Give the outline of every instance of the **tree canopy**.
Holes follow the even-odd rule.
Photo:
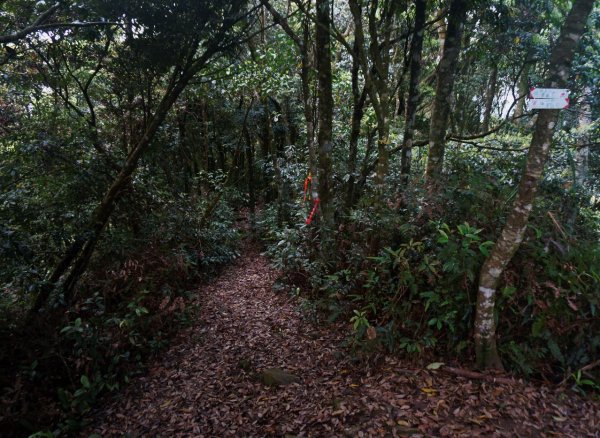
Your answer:
[[[0,19],[0,335],[5,347],[0,356],[0,382],[8,388],[18,375],[27,387],[8,402],[0,426],[16,436],[56,426],[68,436],[81,428],[81,418],[103,393],[117,390],[186,323],[203,312],[188,306],[195,286],[238,257],[246,239],[256,239],[281,275],[275,287],[304,296],[324,323],[349,322],[346,346],[351,354],[387,354],[425,362],[432,358],[569,384],[583,394],[600,390],[600,327],[600,187],[595,177],[600,171],[600,10],[593,0],[555,1],[299,0],[49,1],[1,0]],[[533,88],[568,89],[563,108],[532,110]],[[39,416],[17,399],[52,400]],[[163,313],[175,303],[173,316]]]

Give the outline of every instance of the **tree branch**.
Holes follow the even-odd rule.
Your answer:
[[[116,22],[98,21],[96,22],[84,22],[53,23],[38,25],[32,25],[12,34],[0,36],[0,44],[5,44],[15,42],[25,38],[28,35],[40,31],[61,28],[79,28],[97,26],[104,26],[121,25]]]
[[[269,11],[272,16],[275,23],[278,24],[300,49],[303,49],[303,43],[295,32],[291,28],[288,23],[287,18],[283,17],[270,3],[269,0],[260,0],[262,5]]]
[[[527,150],[528,148],[527,147],[521,148],[506,148],[483,145],[479,143],[473,141],[465,140],[453,140],[455,141],[462,144],[466,144],[475,147],[479,149],[490,150],[492,150],[504,152],[522,152]]]

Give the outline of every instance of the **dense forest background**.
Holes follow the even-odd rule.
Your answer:
[[[175,331],[202,315],[202,309],[189,305],[195,285],[238,257],[243,238],[258,239],[282,276],[276,286],[284,293],[298,294],[317,323],[348,322],[347,350],[356,355],[396,354],[422,364],[437,358],[564,384],[591,395],[600,389],[600,188],[596,179],[600,171],[600,9],[592,0],[556,1],[229,0],[123,1],[112,0],[46,1],[0,0],[0,384],[3,388],[1,428],[17,435],[59,424],[62,431],[73,431],[100,394],[117,390],[141,369],[149,356],[159,354]],[[526,99],[532,87],[569,88],[569,107],[561,110],[529,110]],[[249,228],[236,226],[242,217],[249,221]]]

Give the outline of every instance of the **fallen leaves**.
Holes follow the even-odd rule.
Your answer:
[[[129,435],[188,437],[266,436],[293,437],[323,436],[379,437],[422,436],[594,436],[600,428],[600,404],[570,394],[567,398],[559,389],[529,384],[509,378],[485,375],[435,362],[422,369],[410,369],[397,358],[385,357],[377,367],[356,363],[340,353],[341,342],[347,335],[343,325],[316,327],[302,317],[297,300],[271,290],[277,274],[255,248],[248,248],[245,256],[228,269],[214,282],[198,292],[202,317],[194,327],[182,333],[146,376],[135,379],[126,391],[93,414],[90,426],[83,436],[97,433],[104,437]],[[283,386],[266,386],[255,376],[269,368],[298,378]]]

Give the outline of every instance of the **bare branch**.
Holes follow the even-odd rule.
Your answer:
[[[20,41],[30,34],[40,31],[62,28],[80,28],[96,26],[105,26],[120,25],[116,22],[97,21],[95,22],[78,22],[56,23],[52,23],[37,25],[32,25],[12,34],[0,36],[0,44],[5,44]]]
[[[289,25],[287,18],[282,16],[270,3],[269,0],[260,0],[262,5],[265,6],[272,16],[275,23],[279,25],[298,47],[302,49],[303,47],[303,43],[296,33],[293,31]]]
[[[529,147],[517,148],[509,148],[489,146],[472,141],[464,140],[453,140],[459,143],[468,145],[484,150],[492,150],[504,152],[521,152],[526,151]]]
[[[454,134],[448,134],[445,140],[456,140],[454,141],[463,140],[472,140],[482,138],[497,132],[509,123],[524,117],[528,117],[532,115],[531,113],[526,113],[519,116],[515,116],[510,118],[508,117],[501,123],[497,126],[485,132],[468,136],[461,136]],[[518,100],[517,98],[507,113],[510,113],[510,110]],[[520,97],[523,98],[524,96]]]

